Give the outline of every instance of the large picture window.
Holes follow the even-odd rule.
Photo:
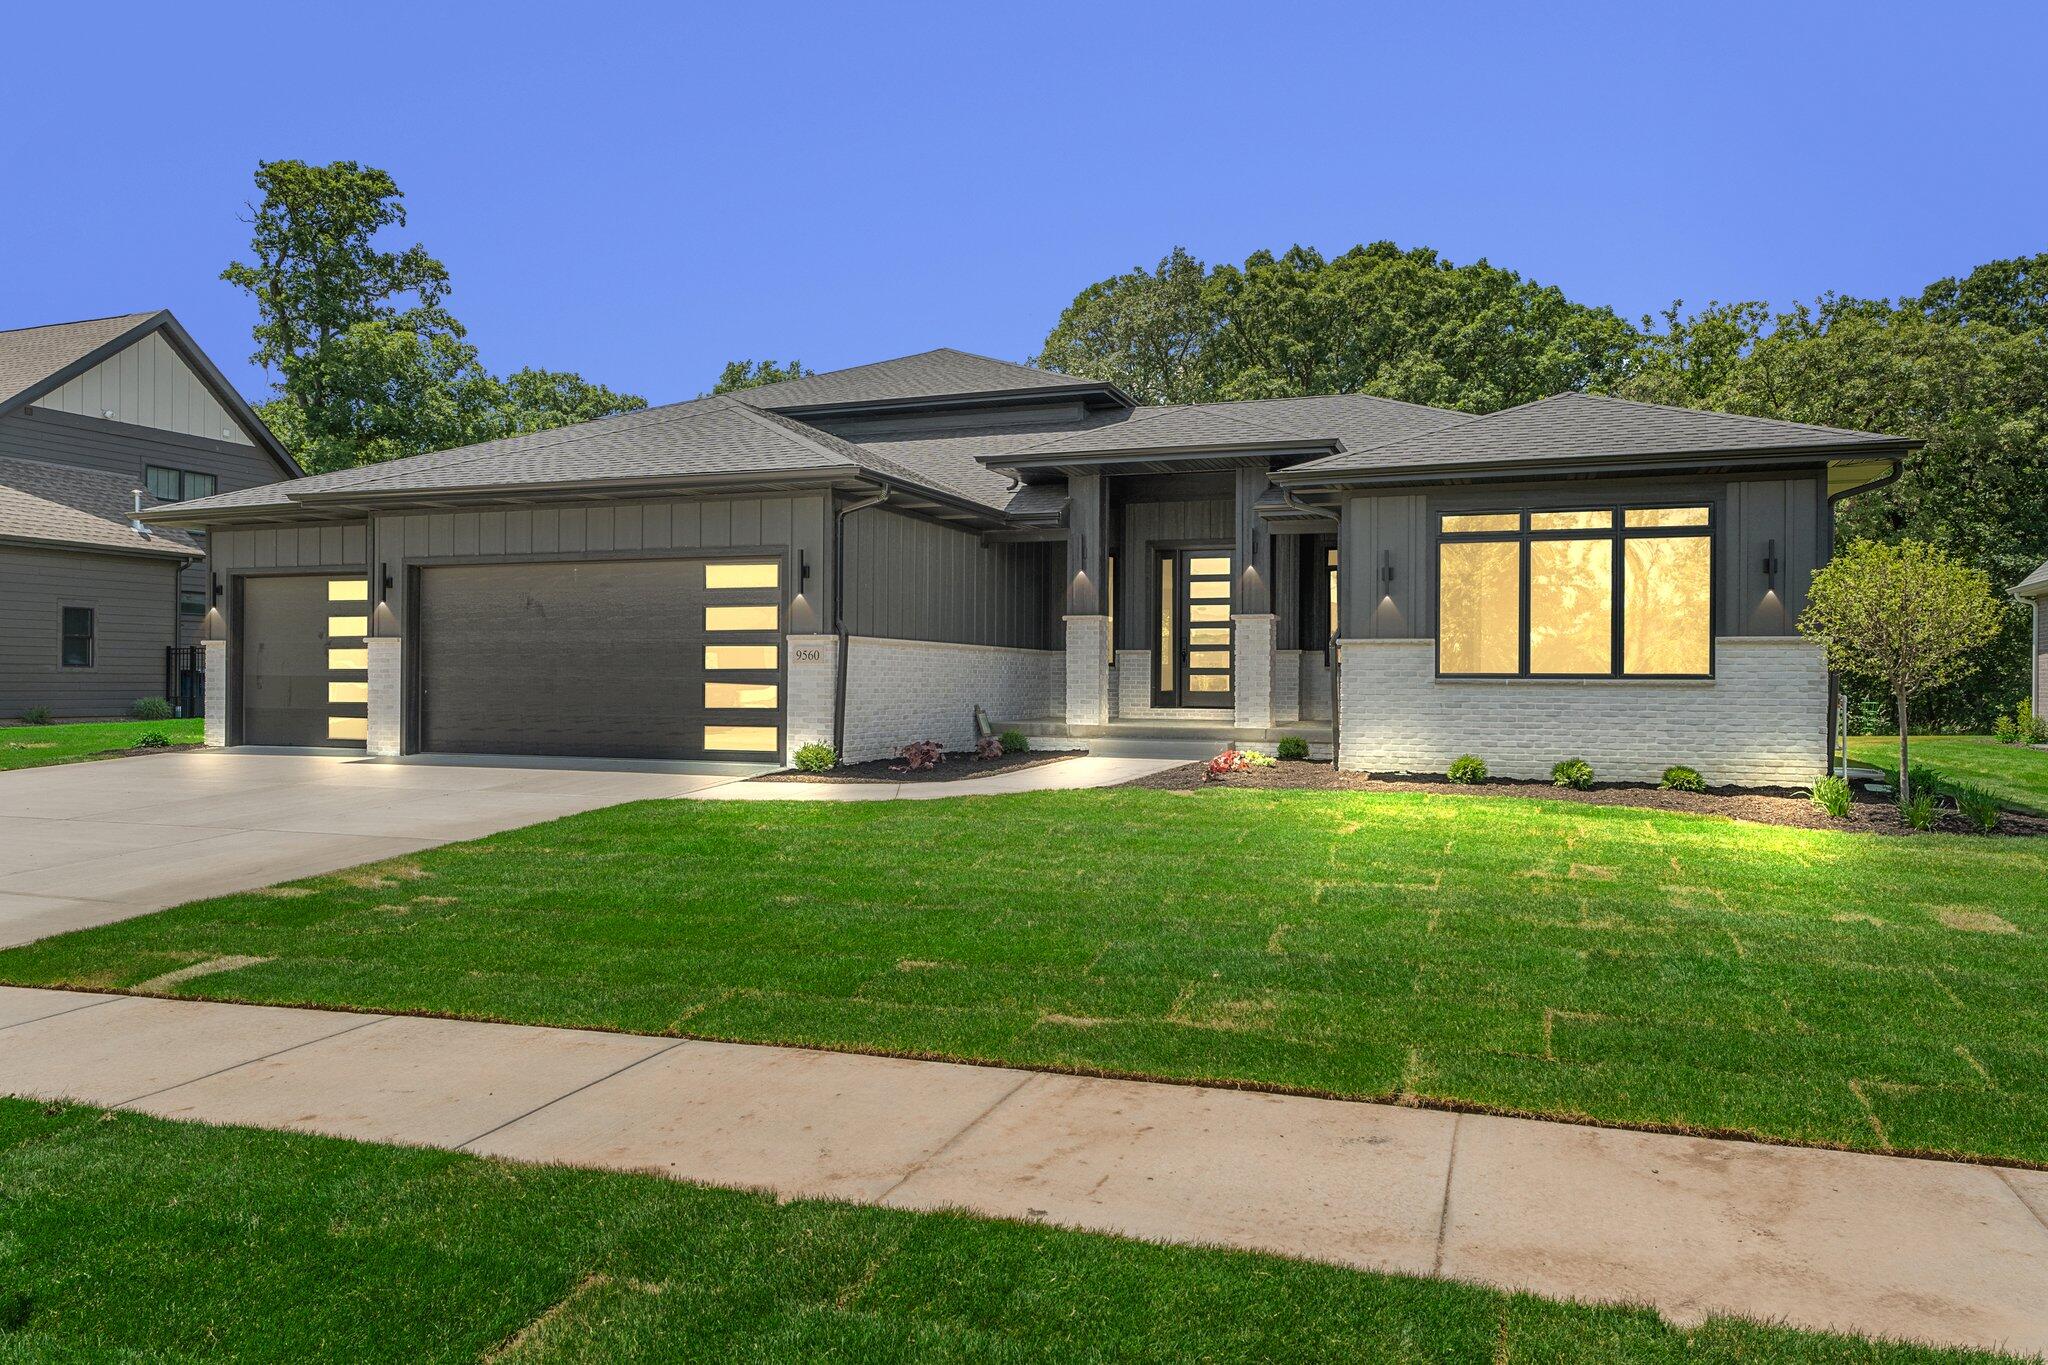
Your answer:
[[[1706,677],[1712,674],[1712,517],[1707,505],[1553,509],[1442,515],[1438,530],[1438,672],[1447,676],[1616,677]]]

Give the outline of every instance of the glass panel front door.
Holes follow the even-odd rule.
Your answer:
[[[1164,549],[1157,555],[1158,595],[1158,649],[1154,703],[1159,706],[1229,708],[1234,705],[1232,674],[1233,625],[1231,619],[1232,559],[1227,549]]]

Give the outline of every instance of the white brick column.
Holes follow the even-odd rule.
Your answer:
[[[1304,654],[1298,650],[1276,650],[1273,687],[1273,723],[1280,726],[1301,720],[1301,672]]]
[[[403,640],[397,636],[374,636],[366,640],[368,656],[366,751],[373,756],[397,757],[403,752],[404,723],[403,672]]]
[[[791,634],[786,637],[787,650],[784,763],[794,765],[796,751],[810,743],[834,744],[838,639],[832,634]]]
[[[1232,681],[1235,701],[1234,725],[1240,729],[1268,729],[1275,723],[1275,642],[1278,616],[1266,614],[1233,615],[1234,656]]]
[[[203,719],[203,745],[210,747],[224,747],[227,743],[228,719],[228,641],[220,639],[208,639],[201,642],[204,674]]]
[[[1066,721],[1068,725],[1105,726],[1110,721],[1109,674],[1107,659],[1109,618],[1105,615],[1068,615],[1063,618],[1066,628]]]

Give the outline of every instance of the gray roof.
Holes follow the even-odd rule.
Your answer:
[[[153,311],[97,319],[0,331],[0,412],[10,407],[23,395],[46,386],[45,382],[86,358],[96,350],[134,330],[159,315]]]
[[[201,553],[193,540],[180,532],[158,529],[144,535],[132,527],[133,481],[117,474],[32,461],[0,458],[0,539],[38,542],[141,554],[192,558]]]
[[[2027,597],[2048,597],[2048,563],[2044,563],[2012,589],[2013,595]]]
[[[1106,455],[1178,448],[1271,448],[1312,445],[1352,451],[1468,420],[1465,414],[1366,395],[1329,395],[1267,400],[1149,407],[1107,414],[1085,428],[1056,435],[1017,452],[1016,464],[1052,463],[1054,456]],[[986,462],[1004,464],[1000,454],[991,454]]]
[[[1327,476],[1432,470],[1456,471],[1501,466],[1689,455],[1760,454],[1852,448],[1872,452],[1910,449],[1916,442],[1903,438],[1757,417],[1643,403],[1596,395],[1566,393],[1484,416],[1462,420],[1366,448],[1354,448],[1284,470],[1288,482]]]
[[[1131,401],[1112,385],[942,347],[920,354],[807,376],[803,378],[737,391],[734,395],[750,405],[781,410],[907,402],[938,398],[1031,393],[1071,389],[1078,396],[1084,393],[1106,393],[1125,405]]]

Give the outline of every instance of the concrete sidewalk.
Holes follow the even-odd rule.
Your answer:
[[[1795,1326],[2034,1353],[2048,1349],[2048,1174],[1172,1085],[1104,1081],[1014,1070],[565,1030],[0,987],[0,1092],[127,1107],[172,1118],[290,1129],[628,1171],[910,1209],[956,1208],[1161,1241],[1211,1243],[1416,1275],[1438,1275],[1561,1297],[1649,1304],[1681,1324],[1720,1314],[1780,1320]]]

